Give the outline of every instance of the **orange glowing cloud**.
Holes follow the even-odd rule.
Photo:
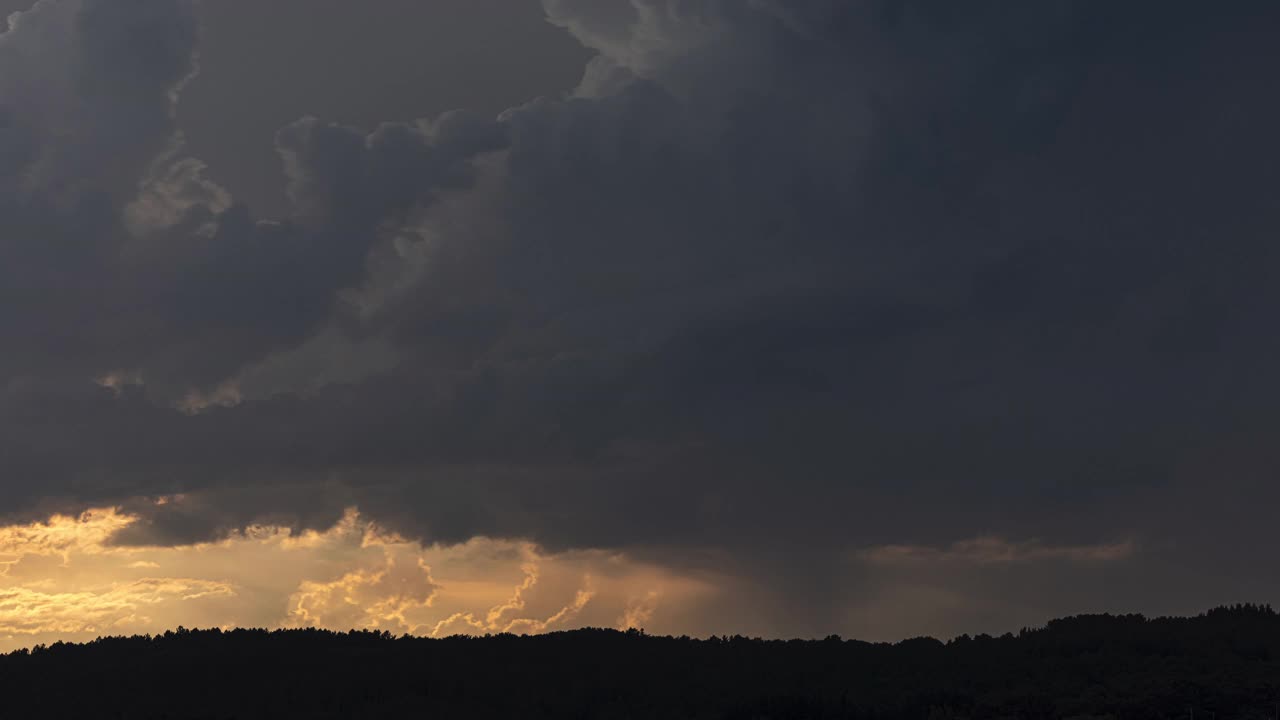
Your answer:
[[[585,625],[623,627],[663,621],[663,612],[713,595],[713,585],[611,552],[597,551],[545,554],[529,543],[481,538],[453,547],[425,545],[388,533],[352,509],[330,530],[297,533],[277,526],[252,526],[217,542],[185,547],[125,547],[112,544],[112,537],[139,521],[121,510],[105,508],[37,523],[0,527],[0,650],[59,640],[86,640],[104,634],[156,633],[182,624],[191,627],[320,627],[343,630],[357,628],[435,636],[497,632],[536,633]],[[164,502],[185,502],[178,496]]]

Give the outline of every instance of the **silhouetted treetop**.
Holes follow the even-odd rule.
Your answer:
[[[1176,718],[1194,707],[1223,718],[1271,718],[1280,699],[1280,618],[1269,606],[1248,604],[1217,608],[1194,618],[1146,618],[1140,615],[1084,615],[1060,619],[1016,634],[961,636],[944,643],[927,637],[890,644],[844,640],[834,635],[821,640],[767,640],[737,636],[701,639],[651,636],[641,631],[590,629],[528,637],[507,634],[427,639],[374,631],[177,629],[157,636],[111,637],[84,644],[55,643],[0,656],[0,689],[5,717],[150,718],[780,718]]]

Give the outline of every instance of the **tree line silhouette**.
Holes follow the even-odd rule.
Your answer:
[[[321,630],[189,630],[181,628],[155,636],[111,637],[84,644],[57,643],[0,656],[0,717],[169,719],[324,718],[653,718],[938,720],[1019,718],[1130,719],[1215,718],[1275,719],[1280,701],[1280,617],[1269,606],[1237,605],[1218,608],[1196,617],[1148,619],[1140,615],[1085,615],[1050,621],[1046,626],[1000,636],[962,636],[947,642],[922,637],[891,644],[841,640],[766,640],[741,637],[658,637],[636,631],[589,629],[527,637],[507,634],[429,639],[366,631],[339,633]]]

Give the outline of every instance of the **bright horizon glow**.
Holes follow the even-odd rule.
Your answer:
[[[297,532],[275,525],[252,525],[218,541],[178,547],[133,547],[113,544],[113,537],[140,521],[120,508],[94,508],[77,516],[55,515],[45,522],[0,526],[0,652],[58,641],[82,642],[105,636],[161,633],[172,628],[321,628],[339,631],[362,629],[429,637],[499,633],[533,634],[584,627],[641,628],[653,634],[770,634],[778,619],[754,614],[741,599],[760,591],[727,572],[659,566],[624,552],[597,549],[550,553],[529,542],[479,537],[455,546],[427,545],[395,535],[351,507],[331,529]],[[1087,568],[1126,562],[1141,550],[1134,541],[1070,547],[984,536],[943,546],[885,545],[852,550],[832,573],[859,573],[888,589],[849,609],[844,631],[865,640],[895,640],[916,634],[933,607],[962,611],[979,601],[963,592],[966,579],[993,572],[1025,572],[1041,565]],[[158,504],[186,502],[182,495],[154,500]],[[1009,628],[994,626],[968,629],[1001,633]]]
[[[665,602],[685,602],[711,593],[711,585],[629,559],[625,554],[596,551],[544,554],[530,543],[479,538],[455,547],[427,546],[387,533],[352,509],[330,530],[297,532],[274,526],[253,526],[219,541],[184,547],[123,547],[110,544],[112,536],[139,520],[115,508],[97,508],[73,517],[59,514],[45,522],[0,527],[0,652],[55,641],[86,641],[100,636],[158,633],[176,626],[359,629],[428,636],[506,632],[533,634],[587,625],[626,628],[652,621]]]

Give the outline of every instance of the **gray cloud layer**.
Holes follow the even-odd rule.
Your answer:
[[[369,129],[384,121],[429,117],[461,107],[491,115],[532,96],[569,90],[579,79],[588,52],[569,36],[546,23],[539,3],[532,0],[364,0],[357,6],[348,0],[216,0],[202,3],[201,74],[184,90],[177,117],[192,153],[208,161],[211,175],[257,212],[275,216],[285,209],[281,168],[271,149],[274,131],[306,114]]]
[[[597,53],[573,97],[537,99],[493,119],[463,112],[364,132],[305,118],[277,134],[291,205],[288,217],[262,221],[207,179],[174,127],[172,97],[192,71],[197,38],[193,5],[175,0],[43,0],[0,40],[0,212],[3,216],[0,323],[0,452],[8,459],[2,506],[13,514],[186,491],[192,503],[161,506],[133,542],[190,542],[265,516],[322,526],[351,504],[403,531],[446,542],[482,535],[530,537],[551,547],[627,547],[672,562],[724,564],[762,595],[780,633],[849,625],[842,608],[891,581],[846,561],[857,549],[886,543],[945,548],[974,536],[999,535],[1070,547],[1136,540],[1125,574],[1083,571],[1067,601],[1012,590],[1044,570],[956,582],[997,613],[1003,593],[1025,606],[1150,605],[1190,567],[1213,571],[1224,591],[1275,592],[1240,555],[1266,547],[1261,509],[1272,499],[1271,409],[1276,403],[1276,181],[1275,10],[1260,2],[1212,10],[1193,3],[997,3],[684,0],[545,0],[548,18]],[[1076,555],[1048,552],[1033,556],[1062,564]]]

